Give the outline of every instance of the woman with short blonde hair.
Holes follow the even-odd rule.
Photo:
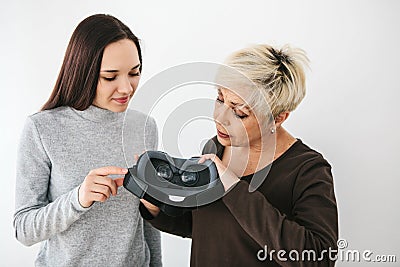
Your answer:
[[[287,111],[291,112],[298,106],[305,96],[306,90],[305,67],[308,66],[309,61],[305,53],[302,49],[296,48],[286,45],[278,50],[269,45],[255,45],[238,51],[232,54],[226,61],[227,65],[239,71],[249,78],[260,90],[255,95],[254,100],[259,102],[249,104],[255,107],[263,106],[263,99],[268,99],[272,114],[275,118],[282,112]],[[262,94],[264,98],[258,96]]]
[[[338,219],[331,167],[321,154],[312,149],[286,131],[283,126],[290,113],[296,108],[305,96],[305,68],[308,64],[308,60],[303,50],[286,45],[279,49],[268,45],[255,45],[233,53],[226,61],[227,66],[247,77],[252,85],[246,82],[237,82],[236,78],[225,73],[223,79],[232,78],[232,88],[219,87],[214,112],[217,134],[205,145],[200,162],[211,158],[215,163],[226,194],[219,200],[178,217],[170,217],[151,204],[143,200],[140,208],[142,216],[158,229],[174,234],[192,238],[191,266],[333,266],[335,259],[333,254],[338,236]],[[255,179],[260,176],[264,179],[255,186],[251,186]]]

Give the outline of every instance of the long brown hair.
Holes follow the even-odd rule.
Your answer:
[[[101,14],[97,14],[88,17],[81,22],[76,28],[72,35],[65,54],[62,66],[53,90],[47,102],[42,106],[41,110],[47,110],[62,106],[69,106],[79,110],[85,110],[91,105],[95,97],[103,53],[106,46],[111,43],[124,39],[131,39],[135,44],[138,52],[140,63],[140,72],[142,67],[142,58],[139,40],[126,25],[116,18],[110,15]]]

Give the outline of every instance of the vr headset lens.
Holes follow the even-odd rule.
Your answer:
[[[194,172],[184,171],[181,176],[181,179],[182,183],[188,186],[190,186],[196,184],[198,182],[198,178],[197,173]]]
[[[156,167],[156,172],[157,176],[158,176],[163,179],[170,181],[172,179],[173,175],[173,173],[170,167],[166,164],[163,164]]]
[[[143,197],[144,192],[156,200],[166,204],[178,207],[195,207],[203,205],[222,197],[224,192],[222,185],[219,179],[217,170],[214,162],[208,160],[201,164],[198,163],[199,158],[194,158],[184,159],[171,157],[164,152],[158,151],[147,151],[139,157],[137,164],[130,168],[129,184],[127,180],[126,188],[139,197]],[[197,198],[201,195],[201,201]]]
[[[144,154],[139,160],[138,166],[142,166],[139,168],[144,168],[144,175],[140,176],[141,170],[138,171],[138,177],[153,185],[168,188],[187,187],[193,187],[191,188],[207,185],[212,180],[217,179],[216,174],[214,174],[214,170],[210,170],[208,165],[198,164],[198,158],[185,159],[173,158],[162,152],[157,152],[151,151],[151,152]],[[210,176],[216,176],[211,178]],[[208,162],[209,166],[210,162]]]
[[[182,172],[179,176],[181,182],[186,186],[192,186],[196,184],[199,180],[198,174],[194,168],[190,168],[193,170],[186,170]],[[161,163],[161,164],[157,166],[152,165],[154,166],[152,167],[156,169],[156,175],[160,178],[170,182],[174,181],[173,180],[174,174],[172,170],[168,164],[166,163]]]

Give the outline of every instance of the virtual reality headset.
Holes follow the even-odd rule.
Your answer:
[[[123,185],[129,191],[139,198],[142,198],[159,207],[165,213],[171,216],[178,216],[189,210],[193,209],[212,202],[223,196],[224,192],[223,186],[219,178],[215,164],[212,160],[207,160],[203,163],[199,164],[199,157],[193,157],[188,159],[176,158],[170,156],[166,153],[161,151],[148,151],[140,156],[136,164],[129,169],[129,171],[125,176]]]

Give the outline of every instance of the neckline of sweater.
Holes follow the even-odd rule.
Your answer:
[[[69,108],[83,118],[94,122],[103,122],[101,123],[115,121],[122,118],[124,116],[125,112],[115,112],[105,109],[92,105],[86,109],[81,111],[82,110],[77,110],[71,107]]]

